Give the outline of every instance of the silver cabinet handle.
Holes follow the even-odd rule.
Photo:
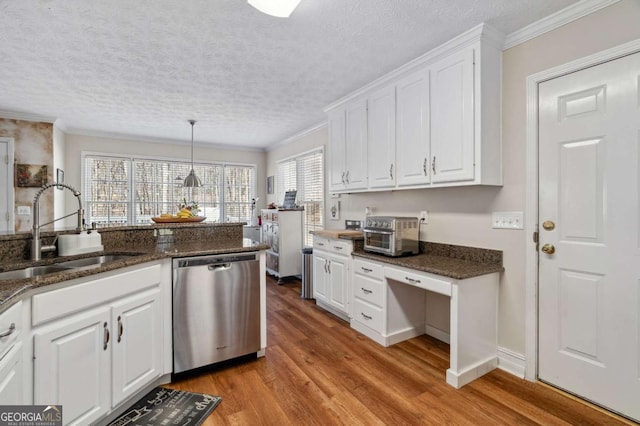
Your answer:
[[[362,317],[368,320],[372,320],[372,317],[367,315],[363,313],[361,313]]]
[[[373,271],[373,270],[368,268],[362,267],[361,266],[362,271],[367,272],[365,273],[369,273]]]
[[[118,322],[118,344],[119,342],[120,344],[123,333],[123,325],[121,320],[121,316],[118,316],[117,320]]]
[[[349,184],[349,171],[347,171],[345,176],[346,184]]]
[[[373,291],[365,288],[361,288],[362,291],[366,294],[371,294],[372,292]]]
[[[390,176],[390,179],[393,179],[393,164],[392,165],[391,163],[389,172]]]
[[[409,277],[405,277],[406,280],[411,283],[415,283],[418,284],[422,282],[419,280],[413,279]]]
[[[324,243],[317,243],[318,246],[324,246]]]
[[[432,169],[434,176],[436,173],[436,156],[434,156],[432,162]]]
[[[334,246],[334,249],[338,250],[342,250],[344,248],[340,246]]]
[[[343,184],[347,183],[345,181],[345,173],[343,170],[341,180]]]
[[[330,270],[331,261],[328,261],[327,264],[328,273],[331,274],[331,268]]]
[[[3,338],[9,336],[15,332],[16,328],[16,327],[15,323],[11,323],[7,331],[3,332],[0,334],[0,338]]]
[[[103,350],[107,350],[109,341],[110,339],[110,333],[109,331],[107,322],[105,322],[103,326],[104,331],[103,332]]]
[[[427,176],[427,159],[425,156],[423,164],[423,171],[425,176]]]
[[[325,273],[328,273],[328,264],[326,259],[324,262],[324,265]]]

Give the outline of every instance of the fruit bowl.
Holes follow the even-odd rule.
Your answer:
[[[183,218],[175,216],[173,217],[151,217],[151,220],[156,223],[180,223],[197,222],[201,222],[207,218],[203,216],[199,216],[185,217]]]

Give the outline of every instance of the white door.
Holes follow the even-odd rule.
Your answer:
[[[328,262],[326,255],[314,248],[313,259],[313,287],[314,299],[329,303],[328,302],[327,286]]]
[[[132,395],[154,379],[160,376],[162,347],[162,315],[159,290],[154,290],[127,299],[114,305],[112,309],[113,339],[113,379],[112,404],[115,406]]]
[[[34,404],[39,405],[64,405],[63,414],[65,424],[87,425],[104,415],[110,408],[111,371],[110,367],[113,330],[109,327],[109,309],[101,308],[53,323],[47,330],[35,333],[34,342]]]
[[[386,188],[395,186],[395,173],[396,119],[395,87],[388,87],[374,93],[368,98],[368,172],[370,188]]]
[[[430,67],[431,85],[431,163],[432,183],[470,180],[474,179],[474,49],[471,47],[446,57]]]
[[[22,343],[18,342],[0,361],[0,405],[21,405],[25,403],[24,398],[24,379],[22,357],[23,356]]]
[[[635,54],[539,84],[539,202],[540,244],[539,269],[539,378],[561,388],[640,421],[640,218],[639,214],[640,78],[640,54]]]
[[[429,157],[430,136],[429,123],[429,71],[422,71],[407,77],[399,82],[396,87],[397,98],[396,147],[397,182],[398,186],[427,184],[430,180]]]
[[[348,277],[347,273],[346,258],[330,257],[328,266],[330,289],[330,303],[341,311],[347,313],[348,313],[348,304],[347,283]]]
[[[13,193],[14,189],[13,184],[13,139],[7,138],[0,138],[0,232],[5,231],[13,231]]]

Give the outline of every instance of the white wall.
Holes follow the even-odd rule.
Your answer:
[[[341,196],[341,218],[350,219],[363,218],[365,206],[373,207],[373,214],[417,215],[421,209],[429,212],[428,224],[421,227],[420,240],[503,250],[505,271],[501,276],[499,310],[499,345],[522,355],[525,350],[524,302],[525,278],[524,272],[526,244],[531,244],[531,236],[520,230],[491,230],[491,211],[525,211],[526,76],[640,37],[640,0],[623,0],[618,3],[506,51],[503,56],[502,130],[504,186],[499,188],[491,187],[472,187],[429,189],[345,195]],[[268,175],[275,174],[275,161],[327,143],[327,129],[323,128],[286,145],[269,151],[267,157]],[[442,311],[428,319],[435,327],[448,329],[447,313]],[[345,223],[326,220],[328,228],[340,228]]]
[[[82,169],[81,160],[82,152],[107,153],[130,155],[137,155],[161,158],[181,159],[190,162],[191,158],[191,149],[190,142],[178,142],[174,144],[116,139],[81,135],[65,134],[65,143],[64,162],[66,166],[65,173],[65,182],[82,190],[81,173]],[[266,176],[265,172],[266,156],[265,152],[256,150],[235,150],[208,146],[196,142],[194,148],[194,161],[205,161],[228,162],[242,164],[253,164],[257,165],[256,176],[256,196],[260,198],[258,209],[267,204],[262,203],[266,198]],[[66,200],[66,209],[74,209],[74,200]],[[74,226],[73,217],[71,222],[66,222],[66,226]]]

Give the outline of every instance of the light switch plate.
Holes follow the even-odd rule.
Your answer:
[[[29,206],[18,206],[17,209],[17,214],[20,215],[24,215],[28,216],[31,215],[31,207]]]
[[[492,228],[497,229],[524,229],[524,223],[523,212],[517,211],[510,212],[492,212]]]

